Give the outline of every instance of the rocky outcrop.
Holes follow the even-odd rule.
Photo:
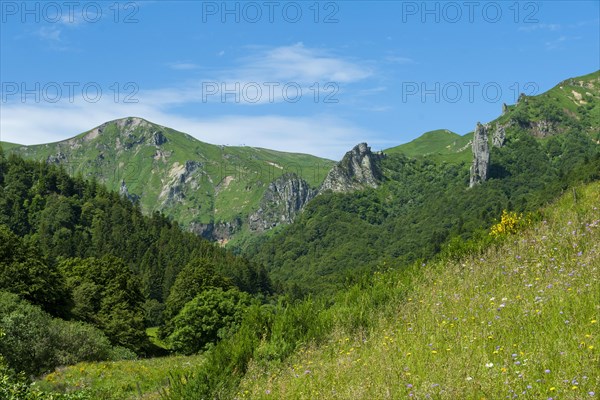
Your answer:
[[[494,147],[501,148],[504,146],[506,139],[506,133],[505,126],[501,124],[497,124],[494,132],[492,136],[492,143]]]
[[[159,196],[159,199],[164,199],[162,202],[162,206],[171,206],[177,203],[181,203],[185,198],[186,185],[195,190],[198,184],[194,180],[197,171],[202,168],[202,163],[194,161],[186,161],[185,165],[181,166],[178,162],[174,164],[170,172],[171,180],[163,188]]]
[[[49,164],[59,164],[67,161],[67,157],[64,153],[60,152],[59,151],[56,155],[52,155],[48,156],[46,162]]]
[[[478,122],[475,130],[472,147],[473,155],[473,160],[470,172],[470,188],[485,181],[487,177],[489,170],[490,152],[488,142],[488,127]]]
[[[139,196],[132,194],[129,193],[128,189],[124,180],[123,181],[122,179],[121,184],[119,191],[120,196],[129,199],[132,203],[136,204],[139,200]]]
[[[153,133],[152,138],[153,143],[155,146],[159,146],[167,142],[167,138],[164,136],[162,132],[158,131]]]
[[[558,133],[555,124],[545,119],[540,120],[535,122],[531,122],[530,125],[531,134],[535,137],[540,138],[545,138],[554,135]]]
[[[250,215],[248,219],[249,229],[254,232],[263,232],[279,225],[292,223],[295,218],[309,201],[316,196],[317,191],[310,188],[308,183],[293,173],[287,173],[277,179],[269,185],[261,201],[259,209]]]
[[[194,233],[205,238],[205,239],[218,242],[223,244],[230,240],[232,236],[240,230],[242,222],[239,218],[235,218],[233,221],[223,222],[216,222],[218,223],[211,222],[207,224],[192,222],[190,225],[190,230]]]
[[[380,160],[385,156],[380,153],[376,154],[372,153],[370,147],[365,143],[360,143],[350,151],[346,153],[342,160],[330,170],[319,190],[320,193],[329,190],[336,192],[349,192],[370,187],[377,188],[382,177],[380,166]]]

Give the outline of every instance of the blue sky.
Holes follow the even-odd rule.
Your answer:
[[[545,91],[564,79],[600,70],[600,3],[596,1],[473,1],[440,2],[384,1],[283,1],[231,2],[193,1],[131,2],[97,1],[17,2],[2,0],[0,26],[0,140],[29,144],[63,140],[109,120],[134,115],[186,132],[208,143],[254,146],[309,153],[337,160],[357,142],[367,141],[376,151],[410,141],[426,131],[443,128],[464,134],[472,130],[476,122],[493,120],[500,112],[502,103],[514,103],[519,93],[534,94]]]

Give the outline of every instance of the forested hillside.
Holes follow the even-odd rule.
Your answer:
[[[0,342],[1,351],[9,365],[19,371],[38,373],[51,370],[54,366],[78,361],[150,355],[162,350],[151,344],[145,332],[146,328],[163,324],[165,315],[174,319],[186,304],[206,288],[220,288],[237,297],[271,293],[271,286],[265,270],[191,233],[183,231],[178,224],[157,213],[144,217],[139,206],[93,180],[87,181],[80,176],[71,178],[63,168],[42,162],[26,161],[15,155],[6,157],[0,147],[0,289],[2,293],[0,330],[6,336]],[[25,357],[29,344],[39,349],[33,356]],[[86,341],[89,352],[77,346]],[[69,348],[54,355],[63,345]],[[205,342],[217,340],[209,337]]]
[[[346,194],[324,193],[310,203],[296,223],[283,229],[268,239],[264,238],[245,249],[256,262],[268,266],[272,278],[298,295],[339,289],[363,273],[372,272],[383,263],[397,262],[404,264],[432,258],[441,251],[456,252],[469,240],[482,238],[504,209],[520,212],[533,212],[559,195],[574,184],[598,179],[600,172],[600,72],[568,80],[544,94],[533,97],[522,96],[517,105],[508,107],[504,114],[488,124],[490,148],[488,181],[469,189],[469,164],[462,161],[465,151],[471,152],[471,145],[453,154],[453,147],[442,153],[435,153],[443,148],[435,138],[436,133],[427,134],[417,146],[399,147],[380,160],[383,178],[378,188],[361,190]],[[457,138],[440,130],[441,144]]]
[[[541,367],[566,371],[559,377],[547,377],[554,390],[536,380],[525,392],[538,394],[565,389],[556,387],[563,376],[578,382],[574,390],[591,390],[589,366],[596,360],[594,332],[580,339],[587,350],[567,349],[577,356],[563,366],[545,366],[543,358],[555,360],[553,353],[502,353],[518,328],[534,333],[539,321],[529,321],[526,329],[511,325],[522,311],[530,315],[537,298],[528,297],[533,303],[517,303],[523,286],[549,272],[546,290],[566,283],[562,292],[552,291],[552,313],[563,312],[562,302],[574,303],[573,292],[581,296],[580,309],[568,308],[577,335],[584,335],[584,320],[597,321],[591,295],[598,281],[569,293],[583,282],[575,279],[597,270],[597,206],[600,170],[600,82],[598,73],[566,81],[547,93],[536,97],[523,97],[494,121],[477,127],[472,148],[474,163],[464,163],[464,148],[449,132],[430,133],[412,145],[375,155],[364,142],[354,148],[326,176],[318,194],[296,175],[286,174],[269,186],[269,198],[261,203],[264,215],[278,215],[274,202],[280,192],[287,212],[292,199],[302,204],[288,214],[290,225],[275,227],[262,236],[249,236],[227,249],[208,242],[159,212],[145,213],[141,203],[125,189],[118,193],[82,173],[70,176],[63,166],[47,161],[33,161],[0,151],[0,395],[12,399],[123,399],[142,396],[142,386],[157,396],[178,399],[269,397],[270,393],[293,398],[361,398],[394,397],[379,388],[450,398],[501,390],[479,369],[502,365],[499,375],[509,372],[511,362],[535,364],[538,376]],[[486,334],[487,340],[498,340],[495,351],[485,346],[464,346],[481,361],[470,365],[471,356],[453,357],[455,369],[469,368],[471,378],[482,384],[474,392],[453,374],[443,394],[424,376],[436,357],[455,350],[441,330],[435,338],[423,334],[402,342],[405,331],[394,325],[419,327],[419,317],[435,315],[437,296],[417,305],[411,300],[430,292],[462,308],[461,337],[478,342],[479,314],[471,315],[471,296],[486,313],[496,310],[496,298],[515,299],[513,319]],[[383,357],[389,347],[397,354],[420,354],[414,379],[394,374],[404,368],[402,361]],[[115,378],[97,371],[112,366],[148,371],[149,377],[136,387],[130,377]],[[134,364],[139,358],[171,354],[196,356],[181,367],[173,357]],[[437,288],[454,277],[480,279],[459,293],[460,282],[452,283],[452,293]],[[439,321],[426,320],[428,324],[458,324],[447,309]],[[567,342],[557,318],[551,319],[558,342]],[[318,384],[301,383],[316,373],[324,377]],[[330,373],[339,367],[346,371],[343,380]],[[538,264],[526,271],[520,257]],[[364,393],[354,386],[365,376]],[[102,382],[91,385],[91,369]],[[525,230],[522,247],[514,234]],[[432,375],[442,383],[445,369]],[[494,307],[484,308],[485,298],[492,298]],[[35,377],[43,391],[29,384]],[[563,194],[560,204],[547,209]],[[488,291],[486,277],[494,277]],[[353,366],[364,370],[355,376]],[[512,280],[503,280],[510,269]],[[381,355],[381,364],[370,353]],[[492,271],[502,263],[506,269]],[[477,265],[465,272],[464,265]]]
[[[228,241],[242,230],[248,231],[248,216],[257,210],[270,182],[287,173],[293,173],[306,181],[308,186],[317,187],[333,164],[332,161],[306,154],[287,153],[266,149],[242,146],[216,145],[202,142],[187,134],[135,117],[129,117],[107,122],[69,139],[54,143],[24,146],[7,143],[4,151],[20,155],[24,158],[61,165],[72,175],[79,174],[87,179],[94,179],[113,191],[120,191],[139,204],[142,211],[147,214],[158,211],[176,220],[182,227],[212,240]]]

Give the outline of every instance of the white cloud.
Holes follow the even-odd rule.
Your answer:
[[[244,77],[257,78],[268,78],[278,80],[289,80],[306,83],[310,82],[329,81],[344,83],[356,82],[372,75],[372,71],[359,63],[333,56],[324,50],[306,48],[301,42],[291,46],[280,47],[261,52],[245,60],[246,64],[236,72]]]
[[[534,24],[529,24],[521,26],[517,29],[520,31],[529,32],[538,30],[557,31],[561,29],[561,25],[559,24],[553,24],[538,23]]]
[[[35,35],[44,40],[53,41],[57,42],[61,41],[61,35],[62,31],[56,26],[43,26],[35,31]]]
[[[561,47],[562,44],[568,40],[567,36],[564,36],[564,35],[554,40],[548,41],[544,44],[548,50],[553,50]]]
[[[3,102],[0,123],[0,140],[26,144],[46,143],[66,139],[110,120],[130,116],[137,116],[187,133],[208,143],[238,145],[243,143],[249,146],[271,148],[284,151],[309,153],[337,160],[356,143],[377,138],[375,133],[356,126],[346,120],[329,115],[317,114],[289,116],[266,113],[249,116],[232,113],[202,119],[191,115],[184,116],[174,111],[173,107],[203,103],[202,81],[182,82],[179,87],[167,87],[153,90],[141,91],[134,97],[140,101],[135,104],[113,103],[108,89],[105,96],[97,103],[88,103],[79,98],[70,104],[67,98],[57,103],[18,103],[18,95],[12,97],[13,102]],[[209,78],[213,81],[225,83],[231,87],[232,83],[261,82],[296,82],[308,86],[315,82],[339,81],[348,84],[367,79],[373,72],[359,63],[333,56],[324,50],[310,49],[301,44],[270,49],[258,49],[254,55],[240,60],[239,67]],[[184,62],[169,64],[174,69],[194,69],[196,64]],[[280,90],[275,101],[282,101]],[[307,92],[303,95],[310,98],[313,92]],[[216,96],[216,101],[220,101],[220,96]]]
[[[175,62],[177,63],[173,63],[169,64],[169,67],[174,70],[191,70],[198,69],[199,65],[191,63],[183,62]]]
[[[167,112],[156,107],[139,104],[116,104],[102,101],[94,104],[80,102],[75,104],[51,105],[40,105],[15,104],[3,106],[2,118],[0,120],[0,140],[22,144],[34,144],[54,142],[67,139],[107,121],[128,116],[138,116],[159,124],[187,133],[204,142],[229,145],[244,145],[268,148],[282,151],[306,153],[334,159],[338,159],[356,143],[378,137],[375,133],[365,130],[339,118],[325,115],[310,115],[294,117],[278,115],[245,116],[239,115],[225,115],[203,119],[183,116]]]
[[[393,56],[392,55],[385,57],[385,59],[384,60],[390,63],[398,64],[402,65],[409,64],[414,64],[415,62],[413,59],[405,57]]]
[[[372,69],[358,62],[333,56],[325,50],[308,48],[301,43],[295,45],[270,48],[253,47],[254,54],[237,60],[237,67],[226,70],[214,71],[199,79],[182,82],[178,87],[164,88],[146,92],[146,102],[159,102],[163,105],[176,105],[194,102],[219,102],[223,100],[221,94],[227,90],[235,90],[240,97],[239,105],[256,105],[282,102],[286,100],[284,88],[288,85],[299,87],[302,92],[302,98],[306,99],[313,95],[318,83],[321,99],[335,91],[331,86],[325,88],[326,84],[334,85],[339,92],[342,87],[365,80],[373,75]],[[169,65],[172,69],[189,70],[200,68],[198,64],[178,62]],[[228,103],[236,104],[232,95],[226,98]],[[295,89],[290,87],[289,97],[295,97]],[[261,94],[255,93],[258,85]]]

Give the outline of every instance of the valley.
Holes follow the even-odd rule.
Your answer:
[[[124,101],[113,89],[111,99],[102,98],[102,83],[95,82],[98,96],[68,103],[48,101],[50,85],[2,82],[0,162],[0,400],[399,399],[593,399],[600,395],[600,83],[600,74],[588,30],[598,21],[514,26],[523,5],[513,4],[513,21],[480,25],[473,31],[438,23],[425,32],[426,20],[403,21],[402,52],[392,50],[398,27],[393,12],[378,14],[373,21],[388,20],[356,35],[357,16],[368,18],[380,4],[358,9],[357,3],[314,3],[304,12],[305,20],[248,24],[246,33],[225,27],[228,13],[209,23],[223,4],[187,2],[185,10],[202,7],[203,17],[187,23],[171,18],[198,17],[156,2],[110,5],[111,27],[58,18],[35,29],[12,19],[20,4],[2,5],[2,71],[11,77],[36,76],[89,80],[94,73],[111,82],[110,88],[133,88]],[[495,89],[520,79],[548,90],[520,95],[510,104],[499,94],[492,106],[434,92],[441,80],[462,78],[466,81],[496,79]],[[285,88],[267,99],[249,95],[256,81]],[[385,7],[402,7],[403,19],[416,15],[417,3],[385,2]],[[426,88],[417,105],[396,87]],[[583,18],[594,5],[577,4],[568,9]],[[544,39],[566,28],[588,32]],[[222,95],[209,99],[198,88],[220,89]],[[33,37],[49,46],[41,50],[31,43]],[[339,33],[345,17],[356,22]],[[216,140],[254,145],[225,146]],[[282,33],[273,38],[275,24]]]

